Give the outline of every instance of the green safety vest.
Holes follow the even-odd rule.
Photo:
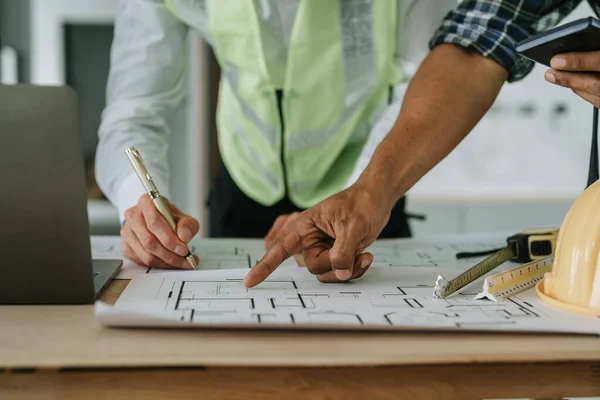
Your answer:
[[[164,0],[172,13],[188,25],[210,35],[214,52],[222,70],[217,111],[218,142],[223,160],[233,180],[249,197],[266,206],[274,205],[286,195],[299,207],[306,208],[343,189],[378,114],[387,104],[391,87],[400,81],[401,75],[395,61],[398,12],[397,0],[299,0],[290,37],[282,87],[277,87],[269,75],[261,33],[261,23],[256,0]],[[277,89],[282,89],[281,110],[277,98]]]

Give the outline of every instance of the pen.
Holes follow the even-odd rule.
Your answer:
[[[165,202],[163,197],[160,194],[152,178],[145,167],[140,154],[134,147],[129,147],[125,152],[133,168],[137,174],[145,189],[152,200],[154,205],[159,212],[166,220],[173,231],[176,232],[176,223]],[[193,255],[188,250],[188,253],[185,257],[191,266],[195,269],[197,265]]]

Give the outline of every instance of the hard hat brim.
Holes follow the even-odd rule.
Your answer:
[[[590,316],[600,317],[600,308],[596,308],[586,307],[576,305],[563,302],[551,297],[544,292],[544,281],[546,278],[541,279],[536,285],[536,293],[538,297],[547,304],[560,309],[570,312]]]

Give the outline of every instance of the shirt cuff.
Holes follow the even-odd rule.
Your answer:
[[[131,173],[121,184],[117,192],[117,208],[121,225],[123,224],[125,219],[124,215],[126,210],[136,205],[142,195],[146,193],[146,191],[136,173]],[[159,178],[153,177],[155,183],[162,197],[168,197],[168,193],[161,191],[167,189],[167,183],[163,181]]]

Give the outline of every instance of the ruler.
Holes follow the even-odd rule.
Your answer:
[[[453,279],[447,280],[443,277],[439,275],[435,284],[433,296],[435,299],[445,298],[479,278],[486,274],[508,260],[516,261],[524,263],[545,259],[553,254],[558,234],[558,229],[546,229],[530,229],[507,238],[507,246],[503,248],[495,250],[493,254]],[[475,253],[460,253],[462,258],[467,254],[475,255]]]
[[[474,299],[482,299],[486,298],[493,301],[498,301],[535,286],[536,283],[543,279],[544,275],[552,270],[553,256],[548,257],[536,260],[487,277],[484,281],[482,292],[476,295]]]

